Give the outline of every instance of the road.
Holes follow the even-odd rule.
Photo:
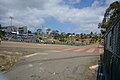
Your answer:
[[[1,46],[0,47],[3,50],[15,52],[14,51],[25,53],[21,56],[25,59],[17,63],[6,73],[3,75],[9,80],[95,80],[95,75],[89,69],[90,66],[97,64],[97,60],[99,59],[99,52],[101,51],[98,47],[98,45],[80,46],[72,46],[54,45],[48,45],[50,44],[44,45],[31,43],[27,43],[9,42],[3,42]],[[8,49],[5,49],[6,48]]]

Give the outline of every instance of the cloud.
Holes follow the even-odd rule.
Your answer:
[[[0,23],[2,23],[4,25],[9,25],[10,22],[9,17],[9,16],[13,16],[14,17],[13,22],[14,25],[19,26],[26,25],[28,26],[30,30],[36,30],[36,29],[41,27],[41,25],[43,25],[48,17],[53,17],[59,21],[60,22],[69,22],[77,25],[76,28],[77,29],[71,29],[71,33],[73,31],[79,32],[83,32],[90,31],[88,32],[95,30],[93,31],[98,31],[97,26],[98,23],[100,22],[104,12],[105,12],[105,10],[111,2],[115,1],[113,0],[109,0],[105,1],[105,5],[101,6],[100,5],[99,6],[100,2],[99,0],[95,0],[92,5],[93,6],[85,7],[80,9],[72,7],[70,6],[72,5],[64,4],[65,0],[0,0]],[[79,3],[82,1],[80,0],[67,0],[69,4],[74,4]]]
[[[81,0],[66,0],[66,2],[64,3],[68,4],[73,5],[71,4],[76,4],[81,2]]]

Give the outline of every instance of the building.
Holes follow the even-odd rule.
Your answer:
[[[1,27],[1,30],[7,33],[17,33],[17,27],[13,26],[4,26],[6,27]]]
[[[17,34],[17,27],[13,26],[4,26],[6,27],[1,27],[1,30],[5,32],[6,39],[10,40],[11,38],[15,38]]]
[[[23,27],[19,27],[18,30],[19,34],[27,34],[27,26],[21,26]]]

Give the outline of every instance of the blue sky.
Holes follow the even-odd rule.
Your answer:
[[[21,26],[27,26],[29,30],[33,31],[34,32],[38,29],[43,25],[46,30],[46,28],[50,28],[53,30],[59,30],[60,32],[83,33],[97,32],[99,32],[98,28],[98,23],[102,21],[103,17],[103,15],[105,12],[105,11],[112,2],[117,1],[115,0],[0,0],[0,23],[3,27],[4,26],[10,25],[10,21],[9,17],[11,16],[14,17],[13,21],[13,25],[18,27]]]
[[[71,5],[76,8],[79,8],[90,7],[94,1],[95,0],[81,0],[80,2],[73,4],[69,4],[69,0],[65,0],[65,3]]]
[[[60,22],[56,19],[52,17],[47,18],[45,19],[46,21],[45,22],[45,26],[47,26],[52,29],[56,30],[60,30],[62,32],[68,32],[81,33],[89,33],[86,31],[80,32],[79,30],[77,31],[73,31],[71,30],[77,27],[77,26],[81,27],[80,26],[75,24],[68,21],[64,22]],[[70,0],[64,0],[64,4],[69,5],[73,8],[83,9],[84,8],[91,7],[93,3],[95,0],[81,0],[77,3],[72,3],[74,4],[70,3]],[[105,0],[99,0],[100,4],[98,5],[103,6],[105,5]],[[98,31],[93,31],[96,32],[100,32]]]
[[[44,25],[49,28],[56,30],[59,30],[61,32],[72,32],[71,28],[72,30],[76,25],[76,24],[69,22],[60,22],[56,19],[51,17],[49,18],[47,18],[45,24]],[[75,32],[74,31],[74,33],[75,33]]]

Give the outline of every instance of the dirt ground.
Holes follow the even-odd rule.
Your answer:
[[[67,48],[66,50],[70,48],[71,48],[72,51],[73,49],[74,48],[76,49],[81,48],[85,48],[84,52],[86,49],[87,51],[89,47],[93,48],[91,47],[95,47],[93,46],[89,46],[75,47],[67,46],[51,45],[41,45],[30,43],[31,44],[26,43],[22,43],[10,42],[3,42],[0,46],[0,71],[5,72],[9,70],[11,66],[12,66],[17,62],[25,59],[22,57],[24,56],[38,52],[41,52],[46,50],[44,49],[48,50],[52,50],[55,49],[59,50]],[[88,78],[91,77],[96,78],[96,75],[97,69],[90,70],[89,68],[88,73],[91,73]],[[92,79],[90,80],[94,80],[96,79]],[[98,50],[97,48],[94,49]],[[91,64],[90,66],[92,66]]]

